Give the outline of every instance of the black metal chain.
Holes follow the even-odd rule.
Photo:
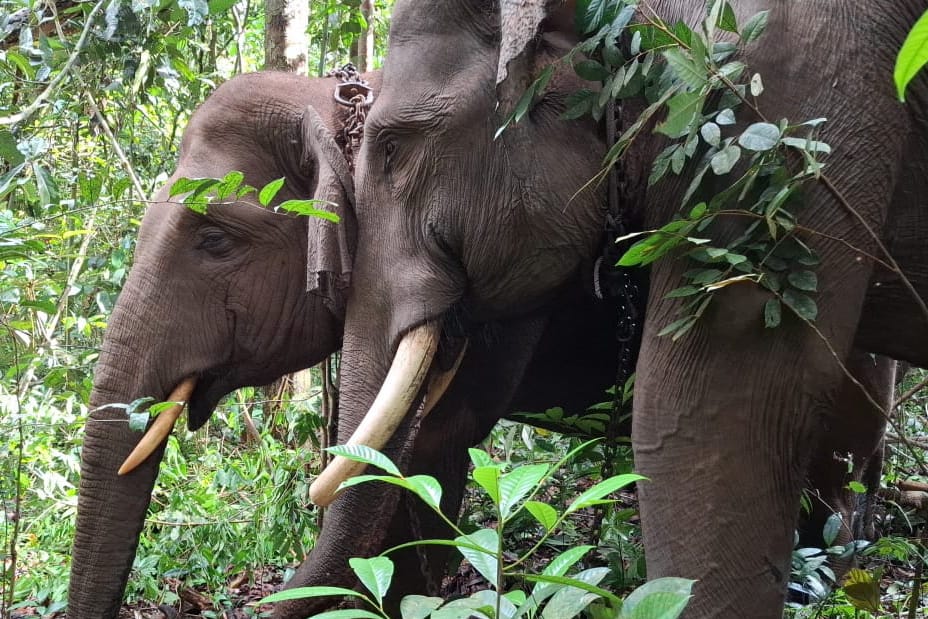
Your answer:
[[[632,243],[628,240],[616,242],[628,234],[626,211],[635,201],[617,164],[610,169],[608,177],[608,207],[605,219],[603,249],[594,266],[593,281],[594,292],[598,298],[611,300],[615,303],[618,315],[615,336],[619,343],[618,360],[612,411],[606,433],[607,445],[614,445],[623,418],[629,407],[623,404],[624,386],[634,372],[640,347],[645,299],[642,290],[640,269],[634,270],[616,266],[618,261]],[[621,117],[621,107],[612,99],[607,106],[606,113],[607,146],[611,148],[617,137],[617,118]]]
[[[374,93],[368,82],[362,78],[356,67],[351,62],[331,71],[326,76],[334,77],[339,80],[335,87],[334,96],[335,102],[351,109],[342,129],[342,141],[343,153],[352,172],[354,171],[354,161],[363,139],[363,129],[367,113],[374,101]]]

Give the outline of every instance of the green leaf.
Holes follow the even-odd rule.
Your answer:
[[[459,546],[459,551],[483,577],[495,587],[499,589],[498,574],[498,561],[497,556],[499,545],[499,539],[496,531],[485,527],[468,535],[456,537],[454,541],[477,546],[484,551],[478,551],[471,548]]]
[[[500,469],[500,465],[490,465],[486,466],[479,466],[475,468],[472,474],[473,479],[485,490],[495,505],[500,505],[500,491],[499,487]]]
[[[742,40],[746,45],[758,39],[764,32],[767,26],[769,15],[769,10],[764,10],[751,17],[746,23],[741,33]]]
[[[660,133],[672,138],[680,137],[690,131],[690,127],[696,118],[697,114],[701,111],[704,98],[700,92],[683,91],[675,95],[667,102],[668,114],[665,120],[657,125],[655,130]]]
[[[858,481],[850,481],[847,487],[856,494],[867,494],[867,489],[865,485]]]
[[[905,39],[897,57],[893,76],[899,100],[904,101],[906,87],[928,61],[928,11],[926,11],[917,21]]]
[[[750,83],[750,89],[751,95],[755,97],[759,97],[763,93],[764,89],[762,78],[759,73],[755,73],[751,78]]]
[[[738,26],[736,16],[730,2],[724,2],[724,6],[718,19],[717,26],[722,30],[733,33],[738,33]]]
[[[373,448],[363,445],[341,445],[327,448],[326,450],[334,455],[343,457],[358,462],[373,465],[392,475],[400,477],[401,473],[395,464],[386,456]]]
[[[144,432],[147,428],[150,417],[149,413],[146,411],[141,412],[128,412],[128,425],[131,430],[137,432]]]
[[[586,80],[596,82],[604,80],[611,74],[602,64],[594,60],[586,59],[574,65],[574,69],[577,75]]]
[[[804,270],[790,272],[787,278],[790,284],[795,288],[800,290],[813,292],[817,291],[818,287],[817,275],[812,271]]]
[[[798,292],[792,289],[786,289],[783,293],[783,302],[800,317],[809,321],[814,321],[817,316],[817,306],[814,300],[807,295]]]
[[[406,486],[409,490],[413,491],[417,496],[429,505],[437,509],[440,508],[440,504],[442,493],[442,489],[439,482],[433,477],[428,475],[415,475],[410,477],[405,477]]]
[[[733,110],[730,108],[724,108],[717,114],[716,119],[717,124],[724,126],[728,125],[732,125],[736,123],[736,119]]]
[[[813,153],[818,152],[825,154],[831,153],[831,149],[830,145],[824,142],[801,138],[787,136],[782,138],[781,141],[784,145]]]
[[[349,558],[349,565],[365,588],[373,594],[376,601],[380,604],[386,595],[391,583],[394,571],[394,564],[390,558],[382,556],[366,558]]]
[[[568,507],[565,513],[570,513],[589,506],[595,501],[602,499],[609,494],[632,483],[647,479],[641,475],[633,474],[624,474],[611,477],[596,484],[578,496],[574,500]]]
[[[709,145],[717,147],[720,145],[721,132],[719,126],[714,122],[709,121],[709,122],[704,123],[700,129],[700,133],[703,138]]]
[[[504,519],[509,517],[514,507],[546,477],[550,469],[547,464],[536,464],[532,465],[522,465],[501,476],[499,480],[500,502],[500,513]]]
[[[775,328],[779,326],[781,322],[781,301],[777,298],[772,298],[766,302],[764,311],[765,323],[765,328]]]
[[[767,151],[773,149],[779,142],[781,133],[779,127],[771,123],[761,122],[754,123],[747,127],[743,133],[739,136],[738,141],[741,146],[749,150],[760,152]]]
[[[676,619],[682,612],[691,596],[692,587],[695,581],[681,578],[666,577],[652,580],[638,587],[626,597],[619,615],[619,619]]]
[[[304,216],[313,216],[336,223],[340,221],[339,216],[334,213],[316,208],[320,204],[325,204],[326,202],[321,200],[305,199],[296,200],[297,199],[287,200],[276,207],[276,210],[281,210]]]
[[[823,540],[826,546],[831,546],[836,539],[841,529],[844,525],[842,517],[840,513],[833,513],[828,518],[823,528]]]
[[[741,156],[741,149],[737,146],[733,144],[729,144],[725,148],[713,155],[710,161],[710,165],[714,173],[719,176],[728,174],[738,162]]]
[[[591,603],[601,596],[577,587],[565,586],[557,591],[546,605],[542,613],[542,619],[562,619],[576,617]],[[572,578],[579,583],[584,583],[596,586],[611,570],[607,567],[589,569],[579,573]]]
[[[303,587],[285,590],[270,595],[260,600],[258,604],[264,604],[299,599],[332,596],[349,596],[362,598],[366,597],[354,590],[339,587],[325,586],[313,586],[311,587]]]
[[[284,177],[272,181],[265,185],[260,191],[258,197],[260,205],[267,207],[283,186],[285,181]]]
[[[878,614],[882,613],[880,598],[880,582],[866,571],[854,567],[847,574],[843,590],[855,608]]]
[[[494,466],[495,464],[490,455],[485,450],[474,448],[469,448],[468,450],[471,460],[475,467],[488,466]]]
[[[527,501],[525,504],[525,509],[544,527],[546,531],[551,531],[555,525],[558,519],[558,515],[555,509],[549,505],[545,503],[537,501]]]
[[[25,157],[19,150],[17,140],[9,130],[5,129],[0,130],[0,157],[8,164],[15,166],[21,164],[25,161]]]
[[[400,604],[401,615],[403,619],[425,619],[430,615],[432,611],[438,608],[444,603],[444,599],[440,597],[428,597],[420,595],[407,595],[402,600]]]
[[[700,89],[707,84],[707,74],[705,68],[698,65],[693,58],[689,57],[679,48],[672,48],[663,52],[664,56],[674,73],[681,81],[694,90]]]

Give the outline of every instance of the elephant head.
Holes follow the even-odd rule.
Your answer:
[[[125,476],[116,473],[141,436],[129,429],[124,413],[105,406],[149,396],[161,401],[184,379],[195,378],[196,386],[189,398],[189,424],[192,430],[205,423],[221,397],[240,386],[265,384],[289,372],[315,364],[340,346],[342,324],[340,308],[325,298],[307,293],[307,251],[312,256],[314,286],[324,279],[333,291],[343,284],[354,236],[348,204],[352,189],[346,165],[326,126],[337,126],[333,79],[311,80],[280,72],[243,75],[221,86],[193,115],[183,137],[177,169],[149,206],[142,222],[134,265],[108,325],[91,397],[92,412],[86,426],[69,598],[69,617],[116,617],[163,452],[163,440],[153,456]],[[196,214],[168,194],[177,177],[221,178],[233,169],[244,173],[244,182],[259,188],[283,176],[285,182],[276,200],[315,196],[338,204],[343,216],[338,227],[260,207],[253,193],[230,204],[210,205],[205,215]]]
[[[582,85],[567,66],[556,72],[549,88],[524,119],[494,138],[510,110],[496,104],[501,96],[513,100],[522,92],[497,80],[504,21],[497,2],[444,0],[434,3],[399,1],[394,8],[389,46],[378,103],[369,114],[355,178],[359,239],[346,314],[340,390],[339,440],[366,444],[383,450],[406,471],[435,474],[446,488],[441,507],[455,517],[467,460],[466,448],[479,441],[518,397],[517,386],[535,371],[532,361],[553,325],[564,316],[576,316],[590,308],[592,264],[600,247],[605,205],[602,188],[588,184],[606,150],[603,137],[593,120],[561,122],[567,95]],[[304,585],[351,581],[346,557],[369,555],[412,536],[432,532],[391,487],[372,485],[350,488],[334,499],[332,490],[355,469],[336,459],[310,490],[314,501],[330,505],[317,546],[295,579]],[[516,62],[507,64],[512,83],[530,83],[541,68],[571,48],[570,21],[551,20],[528,36]],[[292,601],[278,607],[282,616],[306,616],[315,605]],[[411,588],[425,580],[418,564],[406,575]],[[454,370],[456,374],[440,400],[437,393]],[[562,341],[555,352],[563,357],[571,345]],[[562,398],[571,388],[560,382]],[[611,340],[606,326],[601,340]]]

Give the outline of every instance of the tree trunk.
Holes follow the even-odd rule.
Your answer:
[[[266,0],[265,41],[265,69],[274,69],[303,74],[307,74],[308,39],[306,34],[309,16],[309,6],[307,0]]]
[[[361,12],[368,27],[360,34],[356,44],[356,60],[355,64],[360,72],[366,72],[370,70],[373,58],[374,50],[374,29],[372,21],[374,17],[374,9],[372,0],[362,0],[361,5]]]

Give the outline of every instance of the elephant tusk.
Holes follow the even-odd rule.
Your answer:
[[[464,358],[469,342],[465,340],[460,352],[451,368],[447,371],[436,374],[431,377],[428,384],[423,407],[422,417],[427,416],[435,407],[451,383],[457,373]]]
[[[381,451],[400,425],[427,375],[437,348],[439,329],[438,324],[433,322],[418,327],[406,334],[400,343],[385,380],[370,409],[347,442],[346,445],[364,445]],[[336,455],[309,488],[310,500],[321,508],[327,506],[335,499],[337,487],[344,481],[360,473],[366,465]]]
[[[159,413],[142,438],[118,470],[118,475],[124,475],[132,471],[148,458],[169,435],[192,393],[196,385],[196,378],[188,377],[175,387],[166,401],[175,403],[175,405]]]

